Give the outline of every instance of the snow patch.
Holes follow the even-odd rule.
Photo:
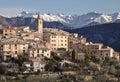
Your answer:
[[[118,19],[120,19],[120,12],[111,14],[104,14],[95,12],[91,12],[86,14],[80,15],[70,15],[62,13],[58,14],[46,13],[44,14],[40,13],[40,17],[45,21],[49,22],[53,22],[54,21],[59,22],[63,24],[71,27],[78,28],[85,26],[93,22],[96,22],[100,24],[106,23],[113,22]],[[37,18],[37,17],[36,13],[31,13],[23,11],[24,12],[20,12],[22,13],[17,15],[19,16],[28,17],[32,17]]]

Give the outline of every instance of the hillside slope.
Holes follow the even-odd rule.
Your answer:
[[[86,27],[77,29],[67,30],[66,31],[73,33],[79,33],[77,34],[82,35],[86,37],[87,39],[87,41],[99,43],[102,43],[108,46],[110,46],[116,50],[116,51],[120,51],[120,23],[110,23],[106,24],[98,25],[90,26]]]

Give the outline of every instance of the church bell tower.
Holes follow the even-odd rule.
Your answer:
[[[43,20],[41,19],[39,14],[38,13],[37,22],[37,26],[36,24],[37,28],[37,32],[42,35],[43,35]]]

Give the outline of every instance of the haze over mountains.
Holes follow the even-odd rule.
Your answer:
[[[60,13],[62,14],[54,14],[48,13],[42,14],[40,13],[41,18],[45,21],[48,22],[59,22],[66,26],[76,28],[78,28],[91,25],[101,24],[115,22],[115,21],[120,19],[120,15],[119,11],[118,13],[108,14],[106,14],[94,12],[91,12],[86,14],[80,15],[71,15]],[[35,18],[38,16],[34,13],[31,13],[23,11],[23,13],[22,11],[19,15],[18,13],[18,16],[23,17],[31,17]]]
[[[54,14],[48,13],[42,14],[40,13],[41,18],[44,20],[44,27],[53,27],[63,29],[69,29],[74,28],[72,29],[79,28],[88,26],[92,26],[95,25],[108,23],[119,22],[120,20],[120,13],[106,14],[99,13],[93,12],[91,12],[86,14],[80,15],[71,15],[60,13],[62,14]],[[1,16],[0,19],[0,24],[5,25],[20,26],[30,26],[31,28],[35,28],[35,20],[37,16],[36,13],[31,13],[23,11],[22,13],[21,11],[20,15],[19,13],[17,17],[13,17],[9,18]]]

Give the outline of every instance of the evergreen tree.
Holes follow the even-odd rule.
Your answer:
[[[0,74],[5,74],[6,70],[6,66],[2,64],[0,64]]]
[[[45,70],[48,71],[54,71],[55,66],[55,62],[51,61],[49,61],[49,63],[45,65]]]
[[[75,60],[75,57],[76,53],[74,49],[72,52],[72,60]]]

